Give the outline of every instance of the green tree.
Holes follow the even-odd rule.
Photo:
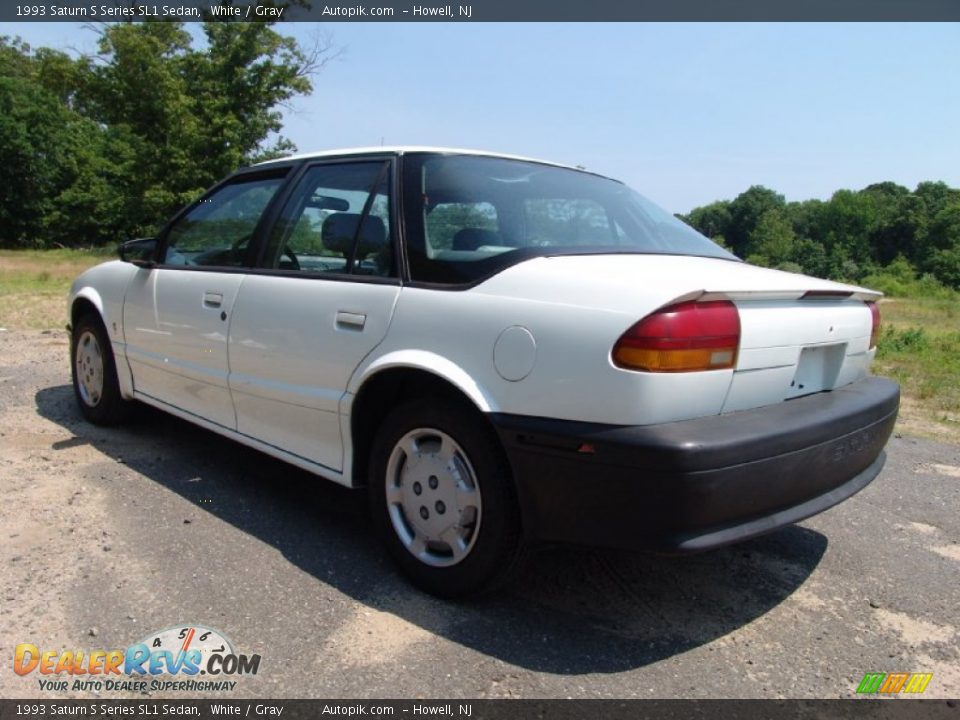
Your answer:
[[[746,256],[749,251],[750,238],[764,214],[771,210],[780,210],[784,208],[785,201],[783,196],[770,189],[757,185],[750,188],[731,202],[729,208],[731,219],[727,231],[724,235],[726,241],[736,254],[742,257]]]
[[[695,208],[686,216],[680,216],[681,219],[707,237],[712,239],[721,238],[726,239],[732,221],[729,201],[718,201],[708,205]]]
[[[785,211],[780,209],[772,209],[763,214],[750,234],[748,246],[752,262],[772,267],[776,267],[782,264],[794,261],[794,255],[796,236],[792,225]]]
[[[133,148],[141,168],[133,193],[144,201],[144,219],[160,220],[236,167],[296,149],[278,134],[283,123],[280,108],[294,97],[312,91],[311,77],[333,56],[331,45],[318,43],[310,50],[301,49],[295,40],[278,34],[269,23],[208,23],[203,25],[208,45],[202,49],[192,48],[192,39],[182,23],[117,24],[103,28],[99,41],[99,59],[81,97],[89,114],[107,126],[124,128],[134,140]]]
[[[960,201],[960,190],[952,188],[942,181],[935,182],[927,181],[919,183],[914,192],[915,195],[923,200],[928,217],[932,218],[947,206]]]
[[[951,249],[960,245],[960,201],[943,207],[931,220],[926,235],[927,246],[929,250],[942,249]]]
[[[48,219],[56,208],[57,199],[75,183],[79,175],[87,170],[85,150],[98,144],[100,131],[97,126],[68,109],[51,93],[26,79],[0,76],[0,245],[11,247],[38,246],[42,244]]]
[[[839,247],[850,261],[862,269],[871,264],[873,255],[870,238],[878,223],[878,217],[875,198],[871,195],[848,190],[838,190],[831,198],[825,210],[824,221],[828,227],[826,244],[828,248]]]
[[[31,46],[18,37],[0,36],[0,76],[7,77],[17,77],[23,79],[33,78],[35,73],[35,62],[31,55]]]
[[[805,237],[799,237],[794,244],[791,258],[792,262],[800,266],[805,274],[825,278],[830,277],[830,270],[826,248],[819,242]]]
[[[905,194],[887,198],[885,203],[878,204],[879,217],[877,226],[870,237],[878,263],[887,264],[900,255],[916,263],[926,254],[924,246],[928,221],[925,211],[925,204],[921,198],[909,192]]]
[[[826,219],[827,203],[818,199],[812,199],[803,201],[789,203],[785,209],[797,235],[802,238],[807,238],[818,243],[822,246],[826,245],[829,229]]]
[[[214,148],[220,167],[210,168],[215,178],[239,164],[266,159],[293,149],[292,144],[279,135],[282,128],[281,108],[297,95],[308,94],[312,89],[311,76],[338,55],[328,38],[319,38],[309,50],[301,48],[293,38],[282,36],[265,23],[207,23],[204,28],[208,44],[207,52],[189,54],[187,79],[190,96],[206,98],[195,109],[203,130],[201,141],[205,146]]]
[[[152,232],[166,217],[236,167],[295,149],[282,135],[282,107],[295,97],[312,91],[311,77],[336,54],[327,39],[307,48],[276,32],[270,23],[209,23],[204,26],[206,45],[197,48],[182,22],[101,25],[96,58],[76,58],[44,47],[35,51],[18,39],[0,38],[0,78],[5,80],[1,93],[0,150],[4,187],[0,192],[0,244],[81,243],[98,237],[103,243]]]
[[[927,254],[919,265],[947,285],[960,288],[960,201],[944,206],[929,223],[925,247]]]
[[[960,290],[960,244],[952,248],[935,250],[927,264],[933,276],[945,284]]]

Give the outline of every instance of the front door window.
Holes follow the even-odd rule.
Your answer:
[[[168,265],[189,266],[238,267],[246,265],[247,251],[262,214],[283,182],[282,176],[235,181],[221,187],[203,199],[175,223],[167,234],[163,262]]]

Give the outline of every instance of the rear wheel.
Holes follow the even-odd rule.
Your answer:
[[[81,411],[88,421],[101,425],[114,425],[127,418],[132,403],[123,399],[120,393],[115,362],[110,341],[99,317],[87,313],[78,319],[72,331],[71,348],[71,360],[73,387]]]
[[[449,598],[492,590],[506,581],[520,564],[523,548],[519,509],[509,468],[495,435],[476,412],[451,401],[418,400],[404,404],[386,418],[373,443],[369,482],[370,499],[375,524],[391,555],[415,584],[431,593]]]

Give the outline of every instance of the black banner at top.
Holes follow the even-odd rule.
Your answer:
[[[280,0],[255,0],[224,3],[219,0],[25,0],[11,0],[0,5],[0,21],[11,22],[115,22],[165,19],[195,22],[207,20],[235,21],[341,22],[506,22],[683,21],[960,21],[960,0],[458,0],[449,4],[444,0],[344,0],[340,2],[284,2]]]

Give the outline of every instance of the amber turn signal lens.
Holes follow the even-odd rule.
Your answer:
[[[691,301],[662,308],[633,325],[619,338],[612,351],[613,362],[621,368],[649,372],[690,372],[733,368],[736,364],[740,335],[740,320],[736,306],[730,301],[697,302]]]

